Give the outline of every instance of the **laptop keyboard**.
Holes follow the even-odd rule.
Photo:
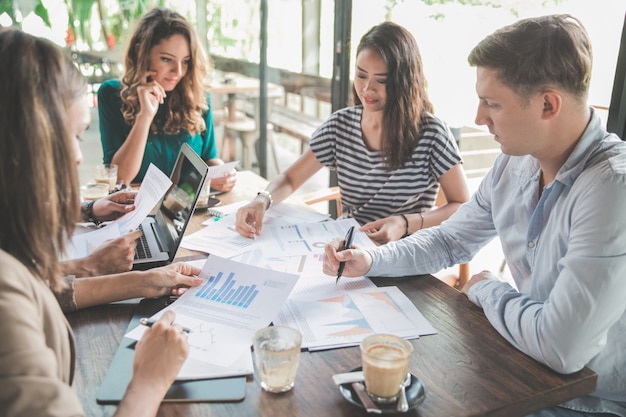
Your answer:
[[[137,239],[137,244],[135,252],[135,256],[134,259],[146,259],[151,257],[151,252],[148,245],[147,240],[143,232],[143,227],[141,224],[138,229],[142,231],[142,236]]]

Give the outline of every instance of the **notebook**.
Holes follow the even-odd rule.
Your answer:
[[[137,247],[133,264],[133,270],[144,270],[168,264],[172,262],[193,213],[197,199],[208,171],[208,166],[187,143],[183,143],[170,177],[172,185],[157,205],[158,209],[144,220],[139,227],[143,232],[143,236],[137,241]]]

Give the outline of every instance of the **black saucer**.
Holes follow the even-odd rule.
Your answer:
[[[425,390],[421,381],[411,373],[411,383],[406,388],[406,394],[409,410],[413,409],[423,402],[425,398]],[[346,400],[355,405],[361,408],[365,408],[354,390],[351,383],[339,384],[339,391]],[[401,413],[397,409],[397,402],[398,401],[386,404],[376,403],[383,414]],[[351,370],[351,372],[363,370],[359,367]]]
[[[213,197],[209,197],[208,201],[206,205],[196,205],[195,209],[198,210],[202,210],[207,209],[218,205],[222,202],[218,199]]]

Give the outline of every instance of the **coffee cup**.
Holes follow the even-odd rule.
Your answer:
[[[198,196],[197,203],[196,202],[197,207],[206,207],[208,204],[210,196],[211,184],[211,180],[210,178],[206,178],[204,182],[203,186]]]
[[[373,334],[364,338],[360,344],[363,374],[367,393],[373,400],[379,403],[389,403],[397,400],[401,385],[407,374],[410,357],[413,352],[413,346],[403,338],[389,334]]]
[[[271,326],[258,330],[255,334],[253,339],[254,355],[254,364],[258,378],[263,389],[269,392],[278,393],[289,391],[294,387],[296,374],[299,364],[302,335],[298,330],[284,326]]]
[[[91,201],[99,199],[108,196],[109,190],[107,184],[95,183],[91,183],[81,186],[81,196],[84,201]]]
[[[99,164],[94,167],[94,175],[96,183],[102,183],[108,185],[108,191],[110,192],[114,190],[116,186],[117,182],[117,174],[118,168],[116,164]]]

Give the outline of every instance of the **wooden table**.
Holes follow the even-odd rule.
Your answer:
[[[254,96],[258,96],[260,89],[260,79],[249,77],[242,74],[229,72],[227,73],[217,75],[210,86],[210,91],[214,94],[249,94]],[[267,83],[268,93],[268,97],[282,97],[284,93],[284,89],[280,85],[273,83]]]
[[[405,415],[425,417],[503,416],[510,417],[520,416],[594,391],[597,375],[587,368],[568,376],[559,375],[514,348],[493,329],[480,309],[474,305],[461,293],[429,275],[420,277],[373,279],[378,286],[397,285],[415,304],[439,333],[411,341],[415,351],[410,363],[410,371],[422,381],[426,390],[425,401]],[[161,406],[158,415],[171,417],[216,416],[318,416],[366,416],[367,412],[345,401],[330,377],[335,373],[347,371],[360,365],[359,348],[354,347],[317,352],[303,352],[294,390],[278,395],[264,392],[251,375],[248,379],[245,398],[242,402],[222,403],[168,403]],[[74,385],[88,416],[111,416],[115,410],[115,406],[101,406],[96,403],[96,393],[133,313],[137,300],[96,307],[69,314],[68,318],[75,332],[77,343],[77,370]],[[266,181],[250,172],[241,172],[235,191],[221,196],[224,203],[242,198],[251,199]]]
[[[227,104],[227,120],[231,121],[236,120],[237,116],[236,99],[237,96],[242,96],[249,100],[252,105],[251,112],[258,125],[258,116],[260,105],[260,80],[256,78],[248,77],[241,74],[233,73],[226,73],[219,77],[211,83],[210,88],[211,93],[215,95],[227,95],[228,99]],[[284,90],[280,85],[272,83],[267,83],[267,91],[268,105],[272,100],[284,97]]]

